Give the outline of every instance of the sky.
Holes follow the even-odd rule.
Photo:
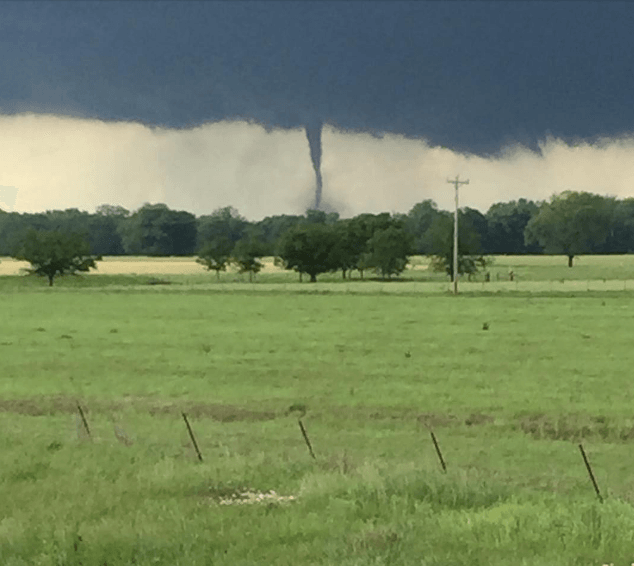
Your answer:
[[[471,182],[461,188],[461,205],[486,211],[492,203],[525,197],[540,200],[565,190],[582,190],[621,197],[634,196],[634,39],[634,4],[627,2],[342,1],[102,2],[0,2],[0,208],[24,212],[71,208],[93,211],[100,204],[116,204],[134,210],[146,202],[159,202],[200,215],[231,205],[252,221],[274,214],[300,214],[314,205],[349,216],[365,212],[404,212],[428,197],[447,210],[453,207],[453,187],[446,182],[457,175]]]

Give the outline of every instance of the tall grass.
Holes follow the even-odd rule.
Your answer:
[[[629,330],[634,300],[628,293],[579,292],[574,296],[499,294],[453,296],[386,291],[408,284],[355,283],[370,290],[357,293],[335,291],[349,286],[332,281],[328,294],[279,291],[226,293],[214,282],[190,283],[172,275],[172,285],[150,285],[130,275],[63,279],[51,290],[33,278],[1,279],[0,384],[0,565],[290,564],[569,565],[631,564],[634,560],[634,482],[631,477],[633,425]],[[575,443],[583,440],[606,503],[598,503]],[[198,463],[180,413],[186,411],[205,459]],[[318,459],[311,460],[296,422],[299,406]],[[85,409],[93,440],[77,432],[77,401]],[[429,436],[430,427],[436,433],[449,469],[443,475]],[[130,443],[117,442],[114,426],[124,432]]]

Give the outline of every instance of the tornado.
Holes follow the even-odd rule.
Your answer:
[[[305,125],[306,135],[308,140],[311,158],[316,178],[316,183],[314,207],[315,210],[320,210],[321,206],[322,194],[321,156],[322,155],[321,138],[323,124],[321,120],[316,120]]]

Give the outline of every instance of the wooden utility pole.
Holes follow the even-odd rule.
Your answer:
[[[458,224],[459,196],[458,188],[460,184],[469,184],[469,180],[464,181],[460,181],[458,175],[455,180],[448,179],[447,182],[455,185],[455,202],[454,225],[454,237],[453,260],[453,289],[454,295],[458,295]]]

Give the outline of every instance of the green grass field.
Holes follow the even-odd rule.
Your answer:
[[[0,276],[0,519],[0,565],[379,565],[631,565],[634,561],[634,402],[631,328],[634,321],[634,257],[582,257],[570,271],[562,258],[497,258],[491,273],[514,271],[519,280],[463,283],[460,297],[450,296],[445,278],[419,269],[404,273],[405,282],[340,281],[340,275],[324,276],[318,284],[298,283],[294,274],[262,273],[256,283],[234,282],[235,274],[179,274],[93,275],[60,279],[52,289],[41,278]],[[577,444],[584,445],[605,502],[597,501]],[[186,412],[203,455],[199,463],[180,413]],[[301,415],[317,459],[312,460],[297,423]],[[434,431],[448,468],[442,472],[430,435]],[[84,408],[91,436],[82,427],[76,403]],[[171,284],[147,285],[150,275]]]

